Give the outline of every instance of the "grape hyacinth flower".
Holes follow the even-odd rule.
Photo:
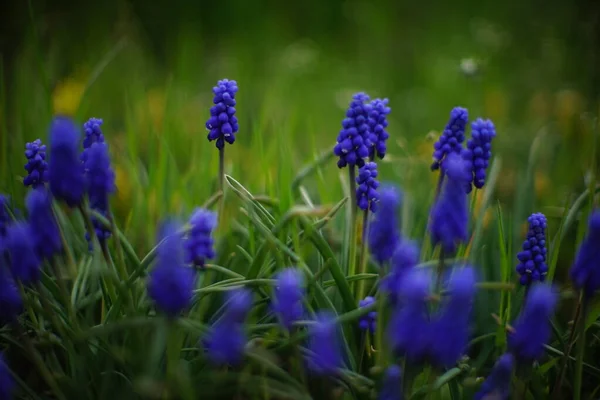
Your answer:
[[[391,113],[391,109],[388,105],[389,101],[386,97],[386,99],[376,99],[371,102],[371,109],[368,116],[368,123],[373,144],[369,149],[369,156],[370,160],[375,160],[375,153],[381,159],[383,159],[387,150],[386,142],[389,137],[386,127],[388,126],[387,115]]]
[[[26,206],[28,211],[30,231],[32,241],[37,254],[42,259],[50,259],[56,254],[61,251],[62,247],[60,232],[52,210],[52,200],[49,192],[45,188],[41,187],[29,192],[26,198]]]
[[[467,170],[463,160],[458,155],[450,154],[445,161],[445,167],[448,178],[443,188],[440,196],[436,201],[432,208],[430,218],[430,227],[431,241],[434,246],[441,244],[443,252],[447,254],[455,252],[458,244],[467,240],[468,234],[468,200],[464,188],[469,179]]]
[[[7,196],[0,194],[0,244],[2,243],[2,239],[7,235],[7,229],[11,222],[11,218],[8,209],[9,203],[9,199]]]
[[[359,173],[356,179],[357,185],[356,194],[357,204],[360,209],[365,210],[369,210],[374,213],[377,211],[379,198],[377,190],[379,183],[376,179],[377,175],[378,175],[376,162],[367,162],[359,169]]]
[[[465,108],[459,107],[452,108],[450,115],[450,119],[438,140],[434,145],[434,150],[433,157],[434,161],[431,167],[432,170],[436,170],[440,168],[444,159],[450,154],[461,154],[462,150],[462,144],[465,138],[465,130],[468,119],[468,112]]]
[[[35,250],[34,243],[32,239],[31,228],[28,223],[18,222],[9,227],[6,240],[6,247],[9,256],[11,269],[13,276],[24,284],[28,284],[38,282],[41,276],[41,262]]]
[[[586,299],[592,296],[600,287],[600,246],[597,244],[600,243],[600,210],[596,210],[592,214],[589,219],[587,235],[580,246],[574,263],[571,269],[570,274],[571,279],[577,289],[584,292]]]
[[[148,294],[157,308],[168,316],[173,318],[190,306],[193,298],[195,283],[195,276],[194,271],[190,268],[185,266],[183,262],[183,248],[177,224],[169,222],[161,229],[158,242],[160,244],[157,251],[157,260],[154,268],[150,271],[147,286]]]
[[[82,201],[85,190],[85,181],[83,167],[79,159],[78,152],[79,133],[77,128],[73,121],[66,117],[56,117],[52,123],[50,133],[50,144],[51,156],[49,164],[49,183],[50,189],[55,198],[62,200],[70,207],[78,206]]]
[[[25,155],[27,159],[27,162],[24,167],[28,174],[23,181],[24,186],[29,186],[36,188],[44,185],[44,183],[48,181],[48,164],[46,160],[46,146],[42,144],[41,140],[39,139],[26,144],[26,148]]]
[[[235,140],[235,134],[239,129],[237,117],[235,115],[236,111],[235,107],[236,103],[235,96],[238,90],[237,82],[234,80],[223,79],[218,81],[217,86],[213,87],[214,98],[213,99],[214,106],[210,109],[210,117],[206,123],[206,127],[209,131],[207,138],[210,142],[216,140],[216,147],[221,150],[225,147],[225,142],[233,144]]]
[[[212,211],[200,208],[197,208],[193,213],[189,222],[191,228],[187,238],[184,244],[185,248],[185,263],[193,265],[197,267],[204,267],[206,261],[215,257],[214,242],[212,235],[213,230],[217,227],[217,215]]]
[[[404,397],[402,391],[402,371],[400,367],[394,364],[388,367],[385,372],[382,383],[382,386],[377,398],[379,400],[403,400]]]
[[[335,375],[338,368],[342,366],[342,359],[337,336],[337,323],[334,315],[326,311],[321,311],[316,316],[315,323],[309,327],[309,345],[308,347],[309,353],[307,361],[308,367],[312,372],[318,375]]]
[[[491,120],[484,120],[479,118],[471,124],[471,138],[467,143],[467,148],[463,150],[462,155],[466,162],[468,169],[472,171],[470,181],[466,186],[467,193],[471,192],[473,185],[479,190],[485,185],[486,173],[492,153],[491,152],[491,146],[492,140],[496,135],[495,127]]]
[[[364,93],[356,93],[353,98],[346,113],[346,117],[342,123],[342,128],[337,138],[337,143],[333,150],[335,155],[339,157],[337,164],[340,169],[348,165],[352,169],[356,164],[360,169],[365,163],[364,158],[369,157],[369,149],[373,146],[372,137],[368,122],[368,118],[372,107],[369,103],[369,96]]]
[[[109,217],[109,196],[116,191],[115,182],[115,174],[110,165],[110,158],[107,144],[102,142],[96,142],[88,149],[85,164],[89,201],[90,199],[90,207],[104,216]],[[102,245],[111,234],[110,229],[105,228],[97,219],[92,217],[92,220],[97,238]],[[86,233],[87,240],[90,241],[89,233]]]
[[[282,325],[288,330],[292,329],[292,324],[303,316],[303,299],[305,294],[305,290],[303,286],[303,275],[298,269],[292,268],[287,268],[278,273],[276,277],[276,282],[274,290],[273,310],[279,318]]]
[[[103,123],[103,119],[94,118],[90,118],[83,126],[84,133],[85,135],[83,141],[83,151],[81,155],[81,159],[84,164],[87,160],[88,154],[90,149],[94,143],[104,143],[105,141],[103,133],[101,127]]]
[[[509,350],[519,362],[526,363],[530,363],[541,358],[544,353],[544,345],[549,341],[551,334],[549,319],[553,313],[557,302],[557,296],[552,287],[547,285],[539,283],[531,286],[525,302],[525,306],[514,325],[514,333],[509,334],[508,341]]]
[[[388,328],[388,338],[393,350],[397,355],[405,356],[413,362],[423,361],[427,356],[430,347],[429,338],[430,326],[427,315],[427,307],[426,300],[429,294],[431,279],[430,275],[427,271],[419,269],[412,269],[402,281],[399,292],[399,296],[400,300],[393,311],[392,315]]]
[[[377,311],[372,311],[367,314],[363,316],[359,319],[359,326],[361,330],[366,331],[368,330],[369,332],[374,333],[376,328],[377,315]],[[359,307],[361,308],[369,306],[375,302],[375,298],[371,296],[367,296],[362,300],[359,301]]]
[[[520,274],[520,284],[528,286],[537,281],[544,281],[549,268],[546,263],[547,252],[546,243],[546,236],[547,220],[543,213],[534,213],[528,218],[529,228],[526,238],[522,246],[522,251],[517,254],[519,262],[515,270]]]
[[[401,200],[401,195],[399,190],[395,186],[387,185],[382,187],[379,194],[379,209],[375,217],[370,224],[368,238],[369,250],[381,267],[385,263],[390,260],[400,240],[400,233],[398,229],[398,213]]]
[[[467,347],[469,336],[469,324],[474,297],[476,289],[475,285],[476,281],[474,269],[470,267],[464,267],[453,272],[448,287],[449,297],[432,322],[431,331],[433,335],[443,331],[444,336],[442,340],[432,338],[430,345],[431,359],[438,367],[450,367],[456,364]]]
[[[4,264],[2,259],[0,259],[0,324],[2,324],[14,321],[17,316],[21,313],[23,305],[21,297],[13,279],[10,275],[8,268]]]
[[[510,395],[510,385],[512,374],[514,367],[514,357],[508,353],[501,356],[496,363],[490,374],[481,386],[479,391],[475,395],[474,400],[496,399],[499,400],[508,400]]]
[[[4,400],[8,400],[13,398],[13,394],[15,386],[15,383],[12,375],[5,361],[3,353],[0,353],[0,399]]]
[[[419,261],[420,255],[420,249],[415,241],[407,239],[403,239],[396,248],[391,260],[391,267],[389,272],[382,282],[382,288],[387,294],[392,304],[397,303],[398,297],[398,292],[401,287],[402,281],[406,275],[408,273],[416,266]]]

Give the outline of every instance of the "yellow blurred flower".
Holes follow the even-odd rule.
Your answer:
[[[115,164],[115,184],[117,188],[116,196],[119,202],[124,203],[129,203],[131,196],[131,183],[129,177],[129,175],[126,171],[120,164]]]
[[[548,175],[540,171],[536,171],[534,178],[535,192],[537,196],[541,196],[545,195],[548,191],[550,185],[550,181]]]
[[[54,113],[68,115],[74,115],[78,108],[85,89],[85,85],[82,81],[71,78],[67,78],[61,82],[56,86],[52,97]]]

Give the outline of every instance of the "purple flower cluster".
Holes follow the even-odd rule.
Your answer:
[[[375,99],[370,103],[371,107],[368,117],[368,122],[371,138],[372,145],[369,149],[369,156],[370,160],[375,160],[375,153],[381,159],[383,159],[386,153],[387,149],[386,143],[389,137],[389,135],[386,129],[388,125],[387,116],[391,112],[391,108],[388,106],[389,100],[387,99]]]
[[[237,82],[234,80],[223,79],[218,81],[217,86],[213,87],[214,98],[213,99],[214,106],[210,110],[210,117],[206,123],[206,127],[209,131],[207,138],[210,142],[216,140],[216,148],[223,149],[226,143],[233,144],[235,140],[235,134],[239,129],[237,117],[235,115],[236,111],[235,107],[236,103],[235,96],[238,90]]]
[[[32,238],[30,224],[23,222],[17,222],[9,226],[6,239],[6,249],[9,255],[10,265],[13,276],[24,284],[32,284],[38,282],[41,276],[41,261],[36,251],[35,244]]]
[[[321,311],[316,316],[314,324],[310,326],[309,337],[308,356],[307,360],[308,368],[314,373],[318,375],[335,375],[338,368],[342,366],[342,359],[337,334],[337,330],[338,326],[334,315],[326,311]]]
[[[200,208],[197,208],[193,213],[190,219],[190,230],[187,238],[184,244],[185,248],[185,263],[200,267],[204,267],[206,261],[215,257],[214,242],[212,235],[213,231],[216,227],[217,223],[217,215],[212,211]]]
[[[339,157],[337,164],[340,169],[348,165],[352,168],[356,165],[361,168],[365,163],[364,159],[369,156],[369,150],[373,145],[372,139],[369,126],[369,117],[372,107],[369,101],[369,96],[364,93],[356,93],[353,98],[346,113],[346,117],[342,123],[342,128],[337,138],[337,143],[334,148],[334,154]]]
[[[580,246],[574,263],[571,269],[570,274],[571,279],[578,290],[583,290],[586,297],[592,296],[600,287],[600,210],[596,210],[592,214],[589,219],[587,235]]]
[[[475,395],[474,400],[496,399],[501,400],[508,400],[510,396],[510,383],[514,366],[514,357],[508,353],[501,356],[496,363],[491,373],[481,386],[479,391]]]
[[[24,167],[28,174],[23,181],[23,185],[35,188],[42,186],[48,181],[48,164],[46,160],[46,146],[42,144],[41,140],[39,139],[26,144],[26,148],[25,155],[27,159],[27,162]]]
[[[17,288],[8,268],[5,264],[4,256],[0,254],[0,324],[11,322],[20,314],[23,308],[22,300],[18,288]]]
[[[88,154],[88,149],[90,149],[94,143],[103,143],[105,142],[103,133],[101,127],[103,123],[103,119],[94,118],[90,118],[83,126],[84,133],[83,146],[83,151],[81,155],[81,159],[84,164],[87,160]]]
[[[467,164],[467,168],[472,172],[471,181],[466,185],[467,193],[471,192],[473,186],[480,189],[485,185],[486,173],[492,153],[491,150],[491,144],[492,140],[496,135],[495,127],[491,120],[479,118],[471,124],[471,138],[467,143],[467,148],[463,150],[462,155]]]
[[[548,267],[546,263],[547,252],[546,243],[546,235],[547,221],[545,216],[541,213],[534,213],[528,218],[529,228],[526,238],[522,246],[522,251],[518,253],[517,257],[519,261],[516,270],[520,275],[520,283],[527,286],[537,281],[539,282],[544,280],[548,271]]]
[[[377,311],[372,311],[367,314],[361,317],[359,321],[359,326],[361,330],[366,331],[367,330],[374,334],[376,327],[377,315]],[[359,307],[361,308],[369,306],[375,302],[375,298],[371,296],[367,296],[362,300],[359,301]]]
[[[403,400],[404,397],[402,391],[402,371],[400,367],[394,364],[386,369],[383,379],[381,389],[378,395],[377,400]]]
[[[406,275],[408,273],[416,266],[419,261],[420,253],[419,247],[415,241],[404,238],[398,245],[395,250],[392,257],[389,273],[385,277],[382,283],[382,288],[388,295],[391,303],[394,304],[398,302],[398,292],[401,287],[402,281]]]
[[[88,193],[90,205],[93,209],[106,217],[109,215],[109,196],[116,191],[115,182],[115,174],[111,167],[109,153],[107,144],[103,142],[95,142],[87,150],[85,165]],[[101,225],[96,218],[92,218],[93,223],[98,240],[102,243],[111,236],[110,230]],[[86,232],[86,239],[90,240],[89,234]]]
[[[401,195],[399,190],[395,186],[387,185],[382,187],[379,194],[379,208],[374,218],[369,225],[368,240],[369,250],[381,267],[390,260],[400,240],[400,234],[398,226],[398,215],[401,199]]]
[[[377,190],[379,183],[376,179],[378,174],[376,162],[367,162],[359,169],[359,173],[356,179],[357,185],[356,194],[357,204],[360,209],[365,210],[369,210],[374,213],[377,211],[379,198]]]
[[[305,290],[303,286],[303,276],[300,270],[293,268],[287,268],[278,273],[276,277],[276,284],[274,289],[273,310],[279,318],[282,325],[288,330],[292,329],[292,324],[303,316],[303,299],[305,294]]]
[[[26,199],[26,205],[29,217],[30,236],[37,254],[42,259],[50,259],[62,249],[62,245],[59,228],[54,217],[52,206],[52,200],[49,192],[45,188],[41,187],[29,192]]]
[[[465,130],[468,119],[468,112],[465,108],[459,107],[454,107],[450,114],[450,118],[444,130],[437,141],[434,145],[434,150],[433,157],[434,161],[431,167],[432,170],[436,170],[440,168],[444,159],[450,154],[455,154],[460,155],[462,151],[462,144],[465,139]]]

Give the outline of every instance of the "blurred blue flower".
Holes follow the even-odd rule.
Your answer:
[[[386,291],[391,303],[394,304],[398,301],[398,294],[401,287],[402,281],[406,274],[414,268],[419,261],[420,255],[420,250],[416,242],[409,239],[403,238],[394,251],[391,261],[391,266],[389,272],[382,281],[382,290]]]
[[[549,268],[546,263],[547,252],[546,243],[546,235],[547,221],[545,216],[541,213],[534,213],[528,218],[529,228],[526,238],[522,246],[522,251],[517,254],[519,262],[515,270],[520,274],[520,283],[523,285],[529,285],[537,281],[544,281]]]
[[[359,325],[360,329],[364,331],[368,330],[372,333],[374,333],[376,328],[377,316],[377,311],[372,311],[367,314],[360,317],[359,321]],[[375,298],[371,296],[367,296],[362,300],[359,301],[359,307],[361,308],[369,306],[375,302]]]
[[[549,340],[551,336],[551,332],[549,320],[553,313],[557,302],[557,296],[552,287],[544,284],[539,283],[532,285],[526,298],[524,308],[517,319],[514,325],[514,333],[509,334],[508,341],[509,350],[519,362],[526,363],[530,363],[541,358],[544,353],[544,346]]]
[[[369,225],[368,238],[369,250],[381,267],[385,263],[390,260],[400,240],[398,215],[401,199],[401,192],[394,186],[390,185],[386,185],[381,188],[379,195],[379,208],[373,219]]]
[[[95,118],[91,118],[85,122],[83,126],[84,136],[82,146],[83,144],[83,150],[81,154],[81,161],[85,164],[88,158],[89,150],[93,144],[98,143],[104,143],[105,141],[101,128],[103,121],[102,119]]]
[[[457,154],[461,154],[462,150],[462,144],[465,138],[465,130],[468,119],[468,112],[465,108],[459,107],[452,108],[450,115],[450,119],[438,140],[434,145],[433,162],[431,169],[435,170],[439,169],[445,157],[452,153]]]
[[[337,164],[340,169],[348,165],[353,168],[356,165],[361,168],[365,163],[364,158],[369,157],[369,150],[373,144],[372,140],[373,138],[369,127],[368,120],[372,107],[369,103],[369,96],[364,93],[356,93],[353,98],[346,113],[346,117],[342,122],[342,128],[337,138],[337,143],[333,150],[335,155],[339,157]]]
[[[600,210],[596,210],[591,215],[589,219],[587,235],[580,245],[575,261],[571,269],[570,274],[571,279],[578,290],[583,290],[587,298],[592,296],[600,287]]]
[[[307,360],[308,368],[314,373],[318,375],[332,375],[336,374],[338,368],[342,366],[342,358],[338,340],[337,323],[334,315],[327,311],[321,311],[316,315],[314,324],[309,327],[309,341],[308,348],[309,352]]]
[[[85,165],[89,200],[91,208],[106,217],[109,217],[109,196],[116,191],[115,182],[115,174],[111,166],[110,157],[107,144],[103,142],[95,142],[87,150]],[[92,217],[92,220],[98,240],[102,243],[110,237],[111,233],[110,229],[104,227],[96,218]],[[89,233],[86,233],[87,240],[90,241]]]
[[[46,160],[46,146],[42,144],[41,140],[39,139],[26,144],[26,148],[25,155],[27,159],[27,162],[24,167],[28,174],[23,181],[24,186],[31,186],[35,188],[42,186],[48,181],[48,164]]]
[[[12,375],[5,361],[3,353],[0,353],[0,400],[9,400],[13,398],[13,392],[15,387],[15,383]]]
[[[430,227],[431,241],[434,246],[441,244],[443,251],[447,254],[455,252],[458,244],[467,240],[468,234],[468,200],[464,188],[469,179],[467,170],[463,160],[459,156],[452,153],[447,156],[445,161],[445,167],[447,178],[442,190],[441,194],[432,208],[430,218]]]
[[[79,135],[78,129],[72,120],[66,117],[55,117],[52,123],[50,133],[50,144],[51,156],[49,164],[49,183],[50,189],[54,197],[65,202],[68,206],[73,207],[79,205],[82,201],[85,190],[85,182],[83,166],[79,159],[78,151]]]
[[[281,323],[287,330],[291,329],[293,323],[301,318],[303,314],[303,299],[305,294],[303,274],[300,270],[293,268],[288,268],[279,272],[276,277],[276,282],[274,290],[273,305],[273,310],[278,316]]]
[[[210,117],[206,123],[206,127],[209,131],[207,140],[212,141],[216,140],[216,147],[220,149],[224,148],[226,142],[233,145],[235,138],[235,134],[239,129],[237,117],[235,115],[236,111],[235,107],[236,103],[235,96],[238,90],[237,82],[234,80],[223,79],[218,81],[217,86],[213,87],[214,98],[213,99],[214,106],[210,109]]]
[[[433,363],[440,367],[450,367],[456,364],[467,347],[469,336],[469,325],[476,288],[475,271],[469,266],[454,270],[448,284],[448,298],[432,321],[431,326],[431,332],[435,337],[431,337],[430,353]],[[443,332],[443,336],[439,335]]]
[[[387,99],[375,99],[370,103],[371,107],[368,117],[368,123],[373,144],[369,149],[369,158],[374,161],[375,157],[375,152],[380,159],[384,158],[387,149],[386,142],[389,137],[389,135],[386,129],[388,125],[387,116],[391,112],[391,108],[388,106],[389,100]]]
[[[394,364],[389,366],[386,370],[382,381],[382,385],[379,393],[377,399],[380,400],[403,400],[404,396],[402,390],[402,372],[401,368],[397,365]]]
[[[31,230],[31,239],[38,255],[42,259],[50,259],[56,254],[61,251],[62,247],[60,232],[53,213],[52,206],[52,200],[49,192],[44,187],[40,187],[29,192],[26,198],[26,205],[28,212],[28,219]]]
[[[496,135],[494,124],[489,120],[484,120],[479,117],[476,121],[472,122],[471,127],[472,132],[471,134],[472,138],[467,141],[467,148],[463,150],[462,155],[467,164],[467,168],[471,171],[471,178],[466,187],[468,194],[472,189],[472,185],[479,189],[485,185],[486,173],[492,153],[491,152],[491,146],[492,140]]]
[[[227,292],[226,299],[226,309],[223,318],[240,323],[243,323],[251,309],[253,304],[252,297],[252,292],[245,288],[241,287]]]
[[[0,195],[0,248],[2,243],[2,238],[6,237],[8,227],[11,223],[11,217],[8,211],[9,203],[9,198],[1,193]]]
[[[185,263],[200,267],[204,267],[206,261],[215,257],[214,242],[212,235],[213,231],[216,227],[217,223],[217,215],[212,211],[200,208],[197,208],[193,213],[189,221],[190,229],[188,236],[185,242]]]
[[[356,194],[357,204],[360,209],[365,210],[369,209],[371,212],[376,213],[378,206],[379,196],[377,190],[379,183],[376,179],[378,174],[376,162],[367,162],[359,169],[359,173],[356,179],[357,185]]]
[[[499,358],[487,379],[484,382],[481,386],[479,391],[475,395],[474,400],[485,400],[487,399],[508,400],[510,396],[510,386],[514,364],[514,359],[512,355],[508,353],[506,353]]]
[[[162,227],[159,237],[158,243],[160,243],[157,252],[157,260],[154,268],[150,271],[148,279],[148,294],[158,309],[170,317],[175,317],[190,306],[193,298],[195,285],[195,275],[193,270],[183,264],[183,249],[181,236],[178,232],[178,225],[172,222],[169,222]]]
[[[430,346],[430,327],[426,300],[429,294],[431,279],[429,272],[421,269],[412,269],[402,281],[399,292],[399,302],[395,305],[387,331],[389,342],[394,352],[399,355],[404,356],[413,362],[423,361],[427,356]]]
[[[6,243],[6,247],[9,256],[11,269],[14,277],[19,280],[24,284],[28,284],[38,282],[41,276],[41,262],[35,250],[35,246],[29,224],[22,222],[17,222],[8,228]]]
[[[8,270],[8,266],[4,264],[4,256],[0,255],[0,324],[12,322],[21,312],[23,307],[22,299],[13,279],[10,275],[10,271]]]

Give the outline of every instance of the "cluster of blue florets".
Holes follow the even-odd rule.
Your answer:
[[[468,120],[468,112],[465,108],[459,107],[455,107],[450,114],[450,119],[438,140],[434,145],[434,150],[433,157],[434,161],[431,167],[434,170],[439,169],[445,157],[452,153],[457,154],[461,154],[462,150],[462,144],[465,139],[465,131]]]
[[[379,195],[376,189],[379,187],[379,183],[376,179],[378,174],[377,169],[377,165],[373,162],[368,162],[359,169],[359,173],[356,179],[357,185],[356,194],[357,204],[360,209],[365,210],[369,210],[376,213],[378,206]]]
[[[48,164],[46,160],[46,146],[44,146],[39,138],[34,141],[26,144],[26,148],[25,155],[27,159],[27,162],[24,167],[28,174],[24,179],[23,182],[25,186],[29,186],[36,188],[44,185],[48,180]]]
[[[492,139],[496,136],[495,126],[490,119],[486,120],[479,118],[471,124],[471,138],[467,143],[467,148],[463,150],[462,154],[467,164],[467,168],[472,171],[472,179],[466,186],[468,192],[472,191],[472,185],[479,189],[485,185],[486,173],[492,153],[491,148]]]
[[[365,163],[364,159],[369,156],[369,149],[373,146],[368,120],[372,107],[369,103],[369,97],[364,93],[356,93],[353,98],[346,113],[346,117],[342,122],[342,129],[339,134],[337,139],[337,143],[334,148],[334,154],[339,157],[338,163],[338,167],[342,168],[348,165],[352,168],[355,166],[362,167]]]
[[[235,115],[236,111],[235,107],[236,103],[235,97],[238,90],[237,82],[233,80],[224,79],[219,81],[213,89],[214,96],[213,101],[214,105],[210,110],[210,117],[206,123],[206,127],[209,131],[207,140],[212,141],[216,140],[216,148],[223,149],[226,142],[232,145],[235,141],[235,134],[239,129],[237,117]]]
[[[535,213],[528,218],[529,228],[526,238],[522,246],[522,250],[517,256],[519,263],[516,268],[517,271],[520,275],[520,283],[523,285],[529,285],[534,282],[544,280],[548,271],[548,267],[546,263],[547,252],[546,243],[546,235],[547,221],[545,216],[540,213]]]

